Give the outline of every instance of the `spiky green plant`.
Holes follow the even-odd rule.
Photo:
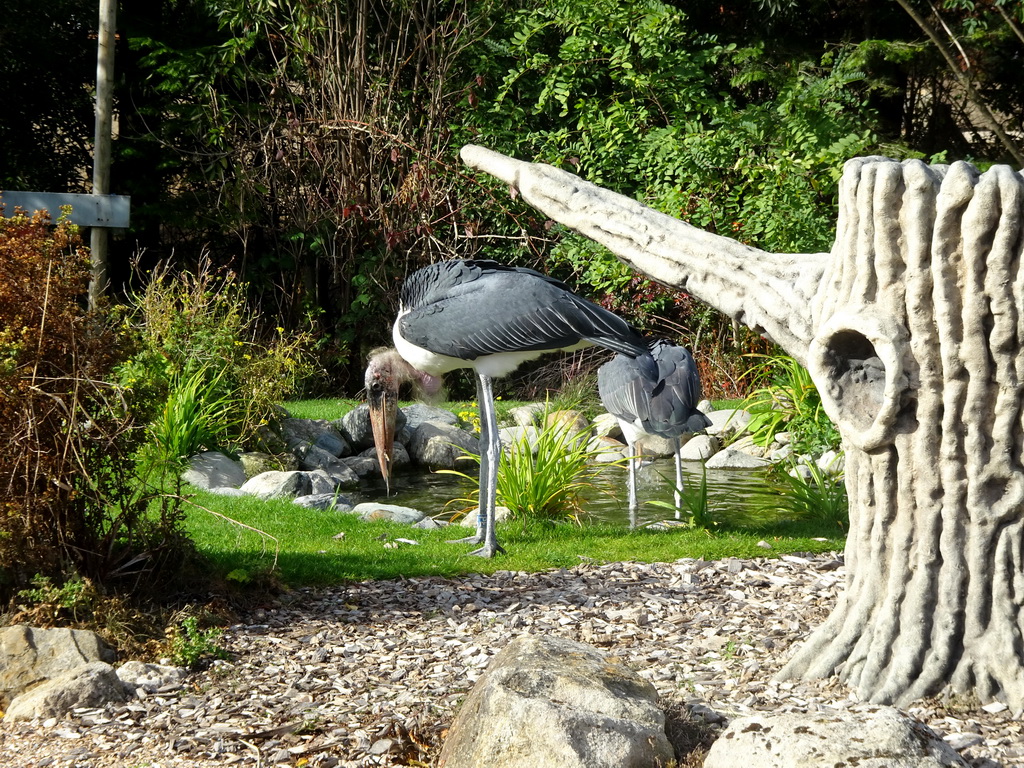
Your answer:
[[[585,435],[575,434],[564,423],[553,423],[537,431],[533,437],[526,431],[517,439],[504,448],[498,471],[496,490],[497,504],[509,508],[511,519],[524,524],[529,521],[582,523],[584,494],[595,490],[594,480],[601,467],[597,462],[599,450],[589,446]],[[469,499],[460,500],[475,504],[479,497],[478,478],[464,473],[451,471],[467,480],[472,487]],[[469,455],[472,460],[479,464],[479,456]]]
[[[172,377],[169,392],[162,411],[150,426],[151,442],[143,457],[154,469],[174,472],[182,467],[188,458],[203,448],[210,449],[218,446],[222,436],[230,431],[234,425],[235,404],[232,398],[221,393],[218,383],[220,374],[210,375],[209,369],[204,366]]]
[[[788,470],[780,469],[777,474],[785,490],[781,496],[774,500],[773,506],[784,510],[797,519],[809,519],[826,523],[847,531],[849,524],[849,506],[847,490],[842,476],[833,474],[811,462],[797,468],[796,464],[790,464]]]
[[[794,450],[798,452],[817,452],[838,446],[840,439],[838,431],[825,412],[817,389],[808,371],[796,360],[786,355],[750,355],[764,360],[766,364],[755,372],[762,383],[744,402],[743,407],[752,413],[752,417],[745,430],[759,446],[768,446],[779,432],[788,431]]]
[[[707,471],[702,464],[702,476],[700,482],[695,485],[687,484],[683,489],[680,495],[681,508],[679,512],[688,514],[689,518],[686,522],[687,527],[702,530],[709,530],[719,523],[714,520],[708,492]],[[661,500],[651,500],[649,504],[675,511],[675,504]]]

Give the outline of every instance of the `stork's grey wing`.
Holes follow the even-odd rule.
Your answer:
[[[437,353],[470,361],[484,355],[513,351],[553,350],[573,346],[583,339],[632,356],[649,355],[642,338],[630,325],[616,315],[576,296],[559,283],[528,270],[466,268],[450,268],[437,273],[444,279],[424,288],[403,292],[403,298],[416,296],[399,322],[401,335],[412,343]]]

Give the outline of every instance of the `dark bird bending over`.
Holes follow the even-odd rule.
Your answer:
[[[398,388],[407,380],[430,389],[439,387],[438,376],[455,369],[472,368],[476,374],[481,423],[480,500],[476,535],[465,540],[482,545],[470,554],[491,557],[502,549],[497,541],[494,524],[496,484],[500,448],[491,379],[509,374],[524,362],[553,351],[577,349],[597,343],[636,361],[637,369],[654,383],[658,368],[640,334],[617,315],[573,294],[564,284],[530,269],[506,266],[492,261],[456,261],[436,263],[411,274],[402,287],[398,316],[393,327],[394,349],[371,355],[365,378],[378,458],[386,483],[390,480]]]
[[[655,384],[639,370],[634,360],[620,354],[598,369],[599,393],[603,404],[618,420],[631,453],[628,466],[628,502],[631,527],[635,527],[637,506],[636,481],[637,468],[636,443],[645,433],[672,439],[676,476],[675,502],[676,518],[679,518],[683,483],[680,454],[680,435],[700,431],[711,425],[710,419],[696,408],[701,398],[701,386],[695,361],[688,350],[664,340],[657,340],[651,344],[651,353],[658,366],[658,380]]]

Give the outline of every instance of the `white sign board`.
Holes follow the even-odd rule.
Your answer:
[[[54,221],[59,218],[61,206],[71,205],[70,221],[82,227],[102,227],[124,229],[129,226],[130,196],[32,192],[0,190],[0,205],[4,206],[3,216],[12,216],[16,206],[22,209],[30,216],[37,210],[47,210]]]

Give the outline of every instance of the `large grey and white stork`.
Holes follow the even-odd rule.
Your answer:
[[[676,519],[680,517],[681,495],[683,485],[680,436],[686,433],[698,432],[711,425],[710,419],[696,408],[701,398],[701,385],[695,361],[688,349],[660,339],[651,344],[651,353],[658,366],[658,379],[656,384],[638,368],[634,360],[624,355],[618,355],[598,369],[598,385],[600,397],[606,409],[617,418],[631,453],[628,463],[628,503],[631,528],[636,526],[637,498],[637,441],[646,434],[657,435],[672,440],[676,477],[674,498]]]
[[[364,376],[378,457],[386,483],[390,479],[398,389],[405,381],[436,390],[439,375],[465,367],[475,371],[481,424],[480,499],[476,535],[463,540],[481,545],[470,554],[489,557],[502,550],[495,533],[495,497],[500,445],[491,380],[512,373],[521,363],[551,352],[598,344],[636,361],[637,370],[654,384],[658,368],[641,334],[617,315],[572,293],[565,284],[533,270],[503,265],[492,261],[456,260],[432,264],[410,275],[401,289],[399,312],[392,330],[395,348],[372,354]]]

